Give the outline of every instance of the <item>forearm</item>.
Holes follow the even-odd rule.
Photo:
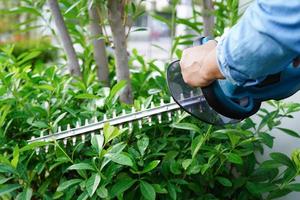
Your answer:
[[[219,67],[224,76],[239,85],[250,85],[255,84],[263,79],[266,75],[275,73],[280,71],[288,65],[296,56],[300,54],[300,1],[296,0],[290,0],[288,3],[281,0],[274,0],[270,1],[266,0],[261,0],[255,2],[246,12],[238,24],[231,29],[228,35],[221,40],[217,47],[217,55]]]

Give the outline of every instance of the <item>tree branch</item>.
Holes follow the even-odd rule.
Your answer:
[[[58,4],[57,0],[48,0],[48,2],[51,12],[53,16],[57,31],[57,33],[60,39],[67,57],[68,65],[70,73],[71,74],[77,76],[81,76],[80,66],[79,65],[75,50],[72,43],[71,38],[66,27],[65,23]]]

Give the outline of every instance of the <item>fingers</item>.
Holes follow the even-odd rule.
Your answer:
[[[187,67],[181,68],[182,72],[183,79],[185,82],[187,84],[193,87],[203,87],[207,86],[213,82],[212,78],[208,75],[207,71],[203,70],[202,64],[198,62],[194,62],[193,64]]]
[[[194,63],[192,62],[197,62],[201,63],[205,56],[216,47],[216,41],[210,41],[200,46],[196,46],[188,48],[184,50],[183,49],[182,56],[180,62],[180,66],[183,67],[191,66]]]
[[[211,41],[201,46],[197,46],[189,48],[184,50],[179,64],[180,64],[182,75],[185,82],[189,85],[193,87],[203,87],[207,86],[213,82],[217,78],[223,78],[219,70],[217,62],[216,49],[216,41]]]

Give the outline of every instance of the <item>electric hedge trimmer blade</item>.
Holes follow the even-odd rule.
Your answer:
[[[98,117],[95,117],[91,120],[86,119],[84,125],[81,125],[78,121],[73,129],[70,124],[68,124],[66,130],[62,130],[59,126],[57,132],[44,135],[42,132],[38,138],[32,137],[27,143],[40,142],[45,142],[62,141],[65,147],[70,143],[73,147],[79,142],[85,143],[87,137],[93,136],[95,134],[103,134],[103,128],[106,123],[113,126],[117,126],[121,129],[126,127],[130,132],[133,128],[135,122],[140,130],[145,122],[148,126],[152,126],[154,123],[158,122],[159,124],[163,122],[163,114],[166,113],[166,115],[164,118],[167,122],[171,122],[175,111],[179,114],[181,114],[179,105],[170,98],[170,103],[165,103],[162,99],[159,106],[155,106],[153,102],[150,104],[150,108],[146,108],[142,103],[141,110],[137,111],[133,108],[130,112],[123,110],[119,115],[114,111],[110,119],[105,113],[101,121],[98,121]],[[194,103],[197,103],[198,99],[196,98],[191,98],[194,100],[186,101],[181,102],[187,106],[193,106]],[[46,153],[50,150],[48,145],[44,147]],[[40,151],[40,148],[37,146],[36,151],[37,155]],[[153,121],[155,117],[157,120]]]
[[[184,81],[181,73],[181,69],[178,61],[174,61],[176,62],[171,63],[167,70],[167,79],[169,90],[173,98],[178,104],[182,109],[189,113],[193,116],[205,122],[216,125],[222,125],[226,124],[235,123],[239,121],[239,120],[229,118],[222,115],[218,113],[213,109],[209,105],[203,95],[201,88],[196,88],[188,86]]]

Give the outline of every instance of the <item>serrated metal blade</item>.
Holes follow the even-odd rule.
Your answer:
[[[212,108],[211,108],[203,95],[202,91],[200,87],[194,88],[196,87],[191,87],[184,82],[181,72],[181,67],[180,69],[179,61],[175,61],[171,63],[167,69],[167,81],[170,93],[173,98],[178,105],[184,110],[204,122],[216,125],[223,125],[227,124],[236,123],[240,121],[238,120],[229,118],[222,115],[218,113]]]

